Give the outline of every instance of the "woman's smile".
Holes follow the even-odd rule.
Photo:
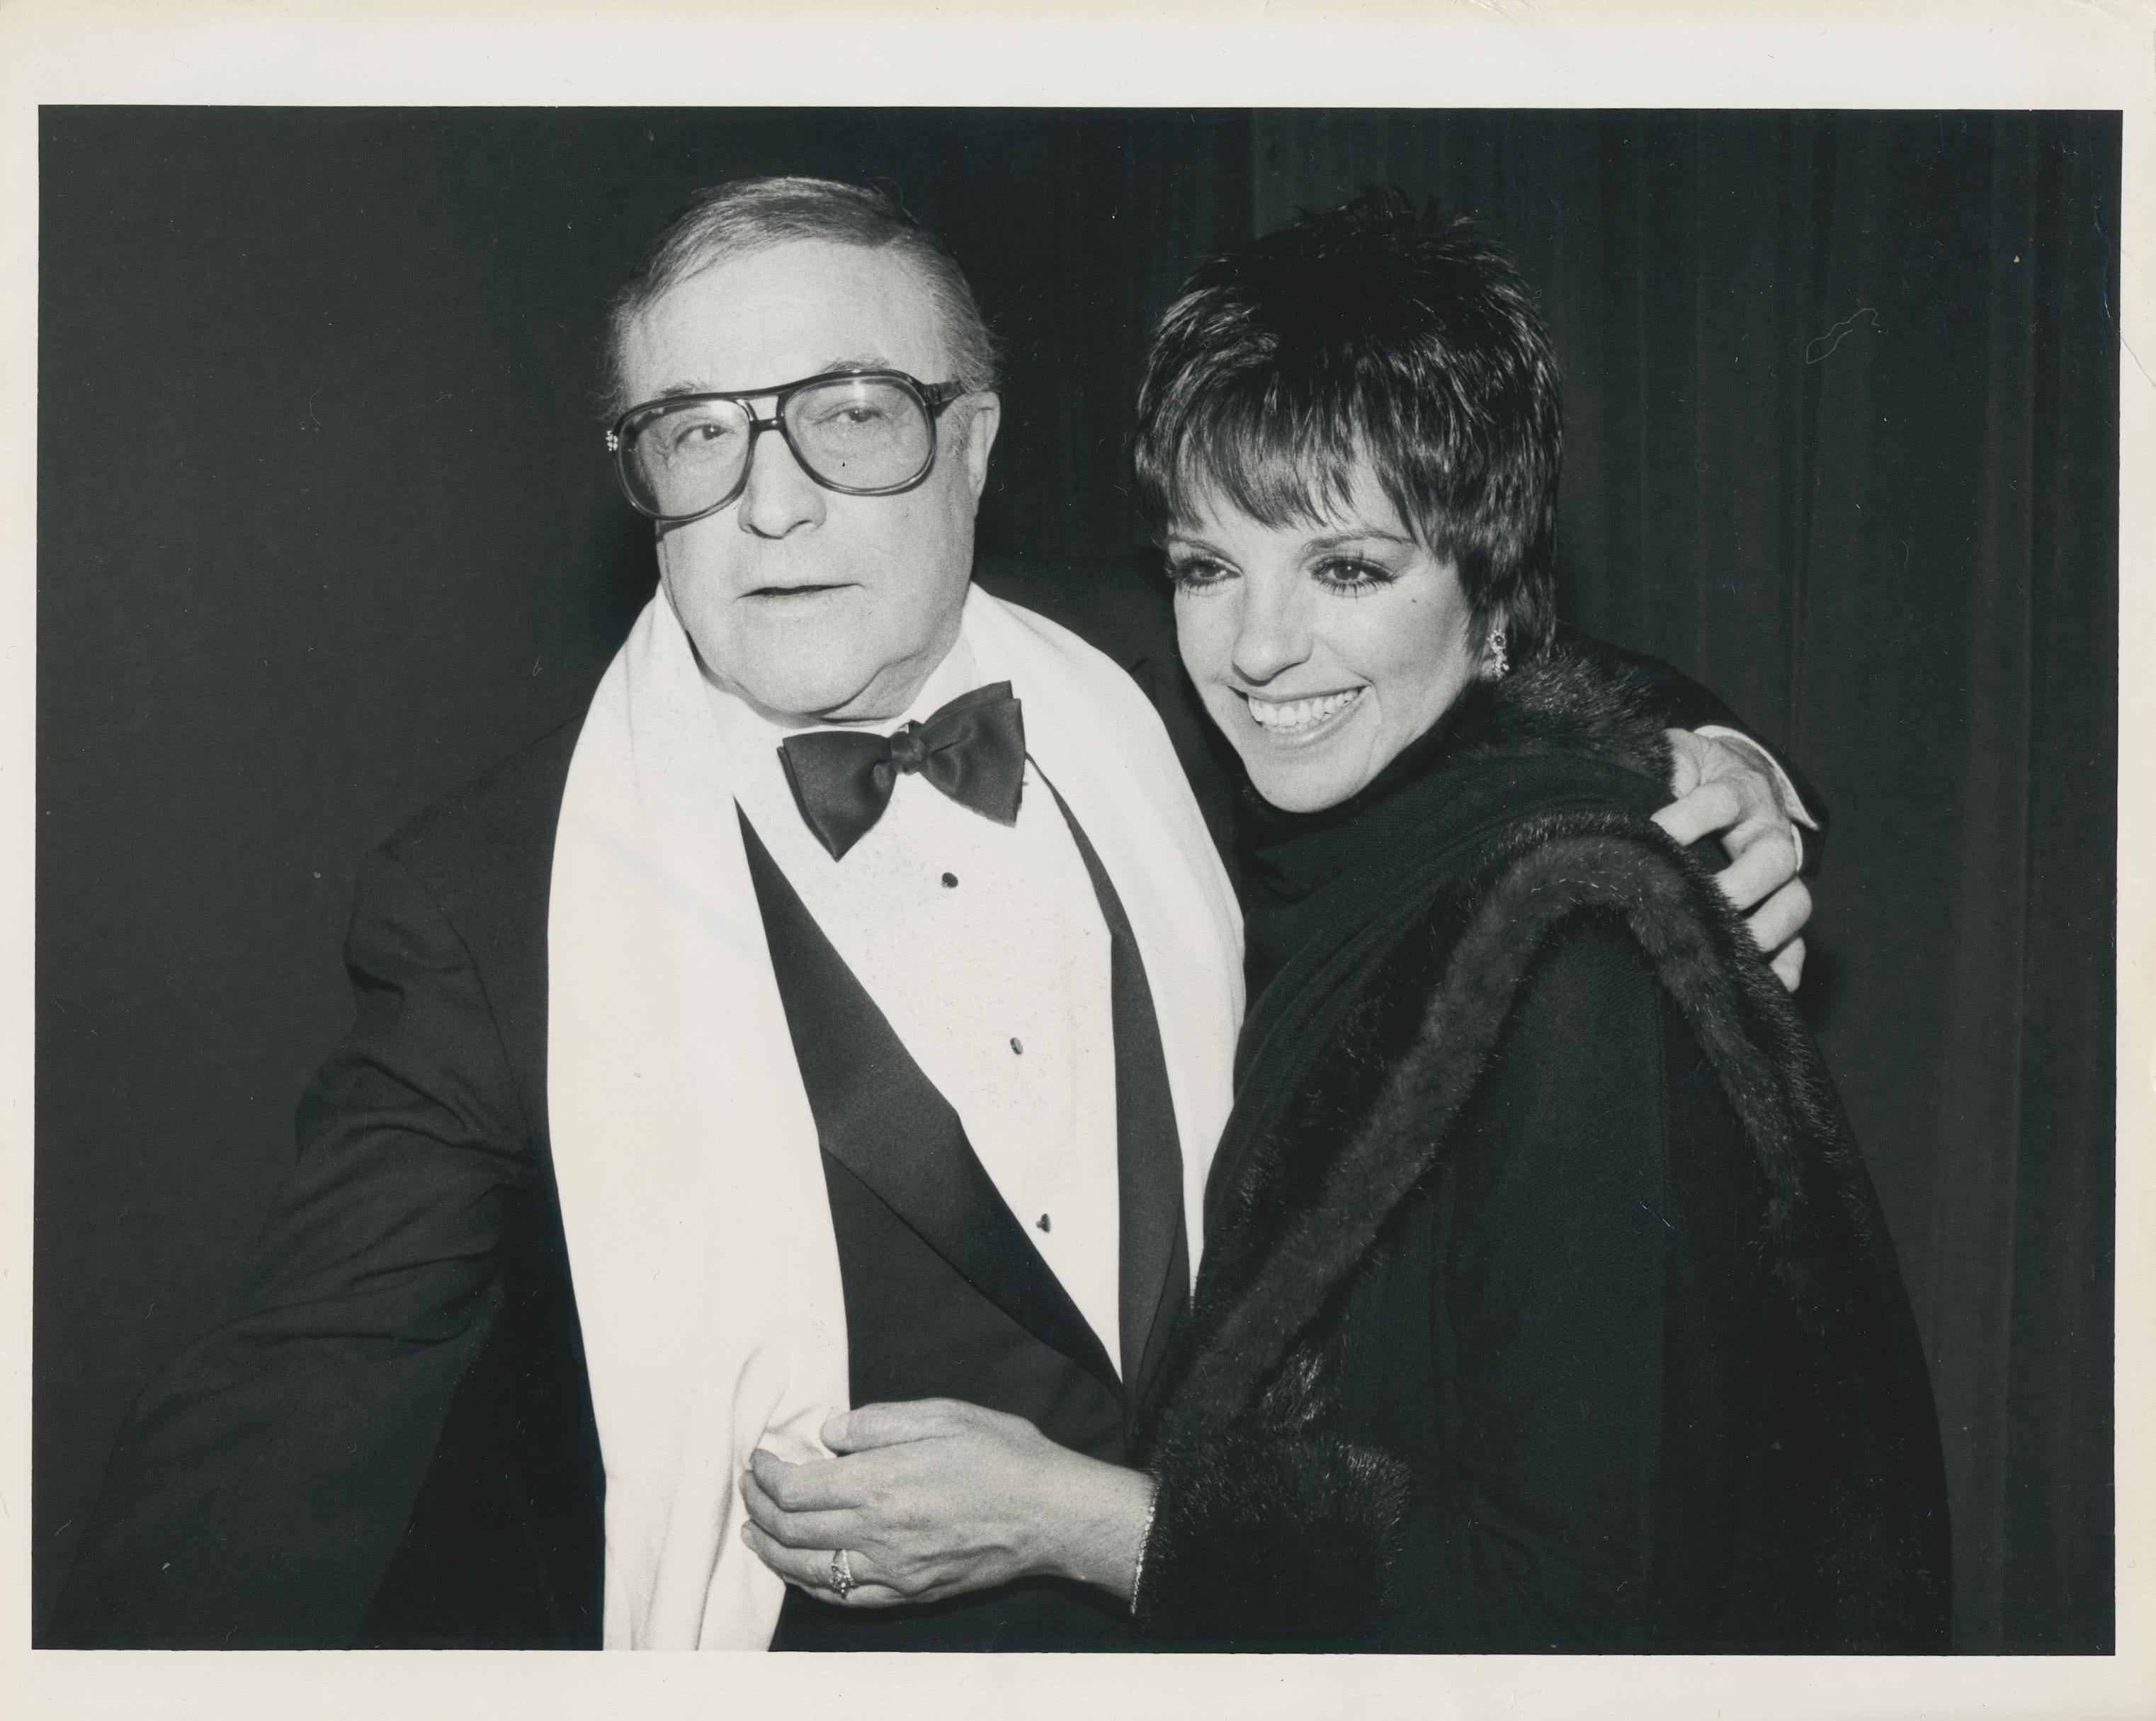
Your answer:
[[[1332,732],[1359,703],[1366,688],[1358,687],[1332,692],[1287,698],[1251,692],[1244,693],[1250,718],[1274,742],[1304,745]]]

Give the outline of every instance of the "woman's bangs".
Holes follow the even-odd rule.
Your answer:
[[[1312,523],[1348,506],[1362,439],[1353,424],[1331,422],[1331,415],[1294,413],[1270,400],[1245,398],[1224,409],[1194,413],[1178,443],[1165,485],[1168,516],[1173,520],[1194,520],[1203,509],[1229,507],[1269,527]]]

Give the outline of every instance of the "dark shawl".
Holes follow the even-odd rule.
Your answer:
[[[1162,1487],[1139,1605],[1156,1640],[1243,1647],[1526,1648],[1566,1641],[1525,1626],[1481,1631],[1429,1601],[1431,1499],[1451,1485],[1440,1447],[1378,1434],[1366,1401],[1384,1374],[1443,1383],[1447,1343],[1416,1328],[1452,1244],[1427,1217],[1461,1141],[1492,1126],[1476,1109],[1539,985],[1598,939],[1654,981],[1620,994],[1666,1025],[1682,1125],[1670,1152],[1717,1154],[1738,1246],[1691,1292],[1707,1332],[1722,1293],[1757,1305],[1735,1348],[1772,1334],[1758,1400],[1706,1405],[1700,1418],[1733,1444],[1718,1551],[1689,1550],[1691,1596],[1681,1631],[1648,1615],[1613,1636],[1592,1626],[1567,1647],[1864,1650],[1943,1647],[1948,1577],[1943,1475],[1923,1358],[1876,1200],[1830,1083],[1793,1007],[1701,865],[1678,852],[1645,818],[1666,798],[1667,753],[1647,690],[1623,674],[1564,654],[1466,695],[1440,727],[1334,815],[1258,822],[1253,958],[1277,970],[1251,1010],[1238,1062],[1238,1100],[1208,1189],[1206,1253],[1192,1319],[1156,1397],[1147,1460]],[[1766,1430],[1806,1429],[1801,1466],[1769,1462]],[[1663,1481],[1658,1523],[1682,1519],[1684,1476]],[[1716,1562],[1725,1557],[1732,1603],[1714,1600]]]

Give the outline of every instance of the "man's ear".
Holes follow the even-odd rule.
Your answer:
[[[1000,425],[1000,398],[992,392],[968,397],[963,403],[969,409],[965,435],[964,455],[974,502],[977,506],[984,491],[991,452]]]

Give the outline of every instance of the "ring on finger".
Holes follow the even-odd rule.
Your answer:
[[[829,1563],[830,1586],[843,1603],[858,1585],[851,1569],[850,1553],[844,1548],[833,1550]]]

